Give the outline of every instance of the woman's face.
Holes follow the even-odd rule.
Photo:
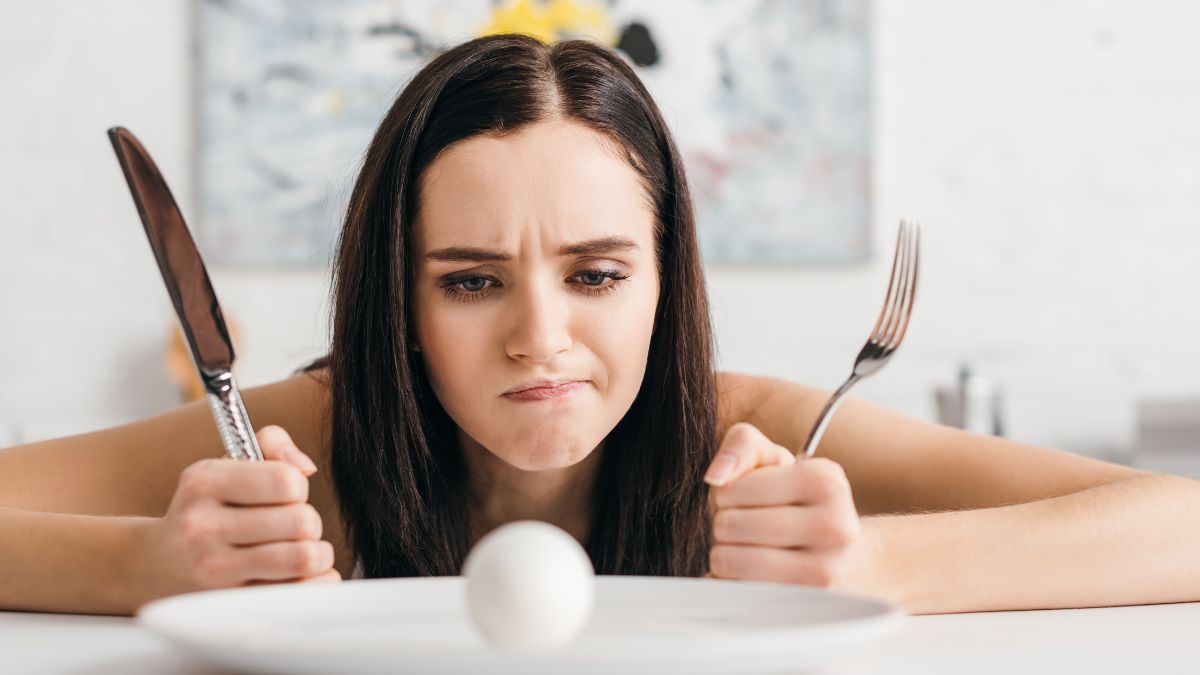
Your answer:
[[[643,379],[659,291],[653,212],[638,174],[618,156],[607,138],[578,123],[556,120],[531,125],[505,136],[477,136],[449,146],[427,169],[421,183],[419,218],[415,224],[416,282],[411,292],[416,338],[438,399],[466,437],[518,469],[536,471],[574,465],[594,450],[630,408]],[[545,382],[571,384],[516,393]]]

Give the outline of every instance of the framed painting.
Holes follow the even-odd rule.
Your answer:
[[[702,250],[707,263],[845,263],[864,260],[869,252],[871,130],[869,0],[436,0],[202,0],[200,5],[199,176],[201,247],[214,264],[229,266],[322,266],[328,264],[355,173],[375,126],[404,84],[429,58],[463,40],[490,33],[523,31],[549,41],[582,36],[615,48],[635,66],[662,109],[684,157],[696,205]]]

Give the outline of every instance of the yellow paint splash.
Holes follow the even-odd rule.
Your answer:
[[[489,23],[481,29],[480,36],[497,34],[518,33],[532,36],[550,45],[561,39],[584,37],[592,38],[607,46],[615,46],[619,35],[603,8],[569,0],[516,0],[503,6],[493,9]]]

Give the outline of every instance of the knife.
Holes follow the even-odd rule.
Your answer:
[[[124,127],[112,127],[108,133],[131,193],[190,351],[206,391],[206,396],[227,454],[230,458],[258,461],[264,460],[232,372],[235,354],[220,307],[201,257],[174,198],[156,165],[137,138]]]

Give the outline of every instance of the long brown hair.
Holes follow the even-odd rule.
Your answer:
[[[616,53],[588,41],[564,41],[550,46],[525,36],[502,35],[474,39],[436,57],[404,88],[374,134],[352,194],[335,261],[333,337],[329,356],[310,367],[329,366],[332,401],[332,475],[350,541],[367,577],[458,574],[470,544],[465,492],[465,469],[455,427],[431,388],[420,353],[412,350],[409,290],[413,275],[413,226],[422,173],[448,145],[481,134],[504,134],[540,120],[561,115],[608,136],[642,178],[655,207],[661,290],[643,383],[631,407],[605,440],[586,548],[598,573],[697,576],[706,572],[711,539],[703,473],[715,449],[716,404],[714,352],[705,285],[683,165],[660,112],[634,71]]]

